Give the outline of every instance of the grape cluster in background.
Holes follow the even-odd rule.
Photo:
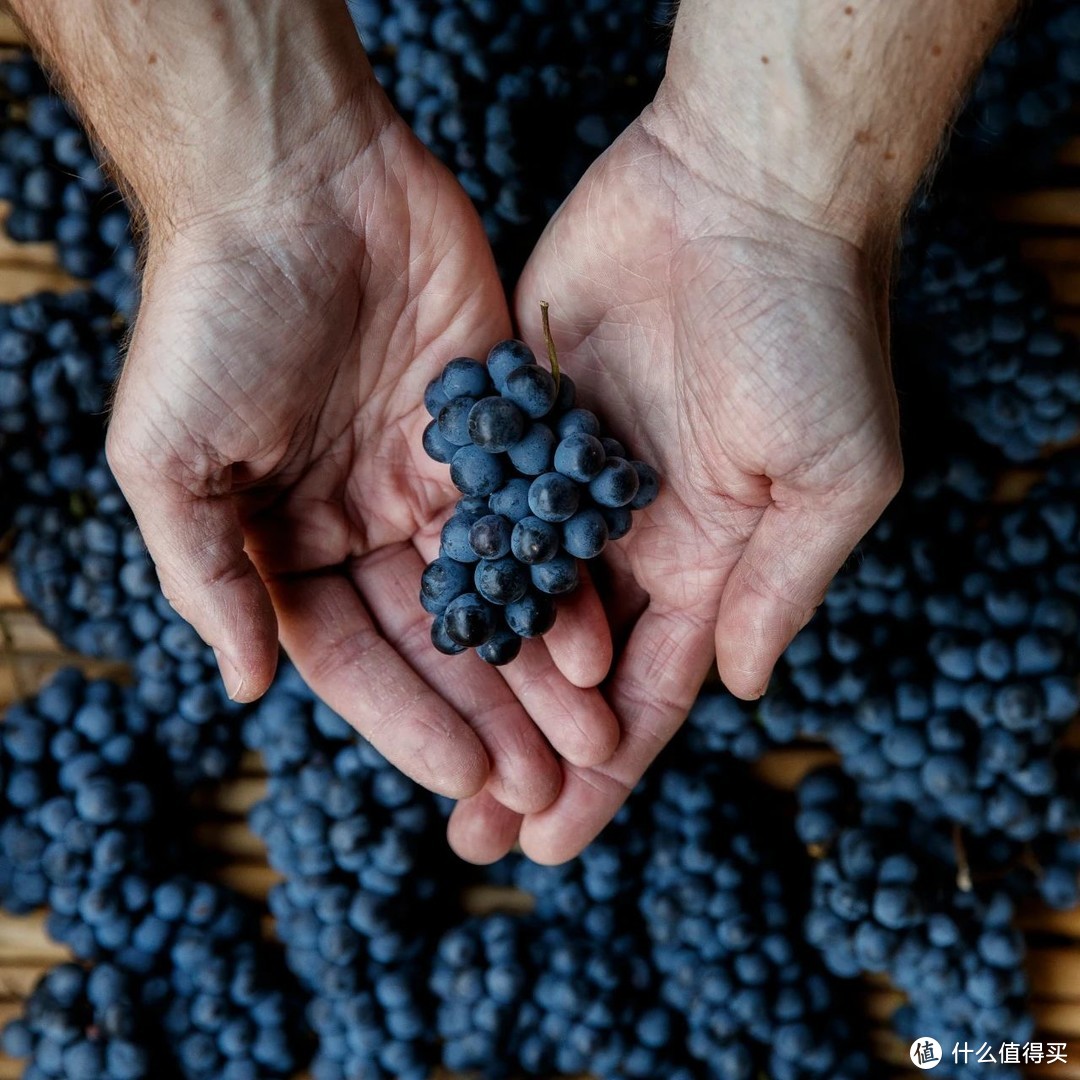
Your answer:
[[[503,665],[517,658],[523,638],[540,637],[553,627],[557,612],[555,597],[574,591],[579,583],[578,562],[597,558],[609,542],[625,537],[632,525],[632,511],[649,507],[659,493],[659,476],[647,463],[629,459],[621,442],[602,435],[596,414],[576,404],[576,388],[571,377],[544,369],[524,342],[509,340],[493,345],[485,364],[466,356],[453,359],[428,385],[423,400],[432,420],[423,433],[424,449],[433,460],[450,466],[450,478],[463,496],[442,528],[439,555],[422,573],[419,601],[434,618],[430,635],[435,648],[450,656],[472,647],[488,664]]]
[[[129,217],[76,121],[25,54],[0,61],[0,192],[12,241],[54,241],[62,265],[85,286],[0,306],[0,516],[20,590],[47,626],[79,653],[128,662],[133,680],[124,687],[65,670],[0,723],[0,908],[17,915],[47,906],[47,929],[75,958],[47,974],[3,1037],[4,1052],[25,1059],[28,1080],[266,1080],[308,1069],[314,1080],[427,1080],[436,1065],[492,1077],[587,1073],[608,1080],[857,1080],[882,1074],[869,1052],[859,975],[885,975],[908,999],[890,1020],[902,1039],[931,1034],[943,1044],[1023,1041],[1034,1031],[1016,911],[1035,897],[1061,910],[1080,906],[1080,753],[1067,732],[1078,711],[1080,627],[1080,361],[1075,340],[1053,324],[1046,284],[1021,260],[1014,235],[989,215],[986,192],[1056,180],[1058,147],[1079,131],[1080,3],[1043,0],[991,55],[938,172],[909,215],[895,296],[893,362],[900,393],[907,482],[782,660],[767,696],[749,706],[709,683],[681,732],[607,831],[576,861],[548,869],[512,855],[486,870],[461,865],[445,847],[446,803],[403,778],[309,691],[286,661],[267,697],[252,707],[227,701],[210,651],[166,603],[133,519],[103,457],[103,412],[138,293]],[[662,72],[671,7],[638,0],[525,0],[508,8],[491,0],[349,0],[377,76],[418,135],[453,169],[480,212],[509,285],[543,226],[585,168],[651,98]],[[244,748],[261,752],[270,783],[249,821],[283,879],[269,895],[277,938],[264,936],[257,908],[203,875],[183,809],[193,792],[237,773]],[[448,557],[476,566],[473,528],[493,512],[513,522],[556,450],[539,435],[537,473],[518,462],[502,502],[476,463],[454,469],[466,492],[442,539]],[[836,763],[807,776],[791,800],[755,780],[753,764],[774,747],[810,741],[830,747]],[[459,397],[440,382],[429,390],[428,450],[452,463],[474,441],[463,409],[466,443],[450,440],[440,417]],[[458,898],[474,883],[515,888],[532,896],[531,911],[468,912]],[[503,549],[503,525],[476,531],[482,551]],[[977,1076],[986,1069],[946,1058],[937,1075]]]

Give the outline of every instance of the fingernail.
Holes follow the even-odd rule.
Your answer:
[[[218,664],[220,673],[229,699],[236,701],[243,689],[244,683],[244,678],[231,660],[216,648],[213,648],[214,654]]]

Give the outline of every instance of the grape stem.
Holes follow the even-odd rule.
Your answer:
[[[953,844],[954,852],[957,862],[957,874],[956,883],[958,888],[963,892],[971,892],[973,885],[971,870],[961,829],[957,823],[953,825]]]
[[[550,328],[549,317],[549,302],[541,299],[540,303],[543,332],[549,361],[557,393],[560,385],[560,370],[555,346]]]

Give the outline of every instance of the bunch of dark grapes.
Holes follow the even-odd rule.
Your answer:
[[[172,782],[184,790],[208,781],[219,781],[236,773],[242,752],[242,725],[249,706],[229,700],[212,650],[158,592],[152,603],[139,608],[139,617],[157,622],[159,633],[141,647],[134,661],[136,699],[152,718],[155,739],[170,763]]]
[[[86,656],[132,661],[145,643],[158,640],[168,617],[160,614],[164,601],[152,563],[136,524],[101,452],[96,459],[79,467],[49,499],[26,499],[15,513],[15,538],[11,558],[20,592],[43,622],[68,647]]]
[[[163,1058],[151,1051],[152,1040],[136,982],[119,968],[104,963],[88,971],[75,964],[65,963],[51,969],[39,980],[24,1005],[21,1015],[7,1024],[0,1039],[0,1047],[8,1057],[27,1060],[24,1073],[26,1080],[62,1077],[66,1080],[149,1080],[176,1074],[164,1067]]]
[[[596,415],[575,405],[575,385],[568,376],[553,377],[522,342],[510,340],[494,345],[485,364],[469,358],[454,358],[426,389],[425,404],[433,420],[424,431],[424,448],[434,460],[450,465],[451,480],[464,495],[442,531],[439,557],[425,569],[421,583],[421,604],[433,615],[432,642],[441,653],[457,654],[472,646],[487,663],[502,665],[514,660],[523,639],[541,636],[555,623],[555,597],[571,592],[578,584],[578,560],[596,559],[609,541],[623,537],[632,525],[631,511],[649,506],[658,493],[659,479],[651,465],[629,460],[620,442],[602,435]]]
[[[899,386],[911,409],[913,430],[926,430],[925,405],[944,403],[947,413],[964,423],[983,447],[997,448],[1012,463],[1038,460],[1048,446],[1069,441],[1080,432],[1080,351],[1075,340],[1055,326],[1048,289],[1042,278],[1023,263],[1012,240],[983,207],[972,208],[964,196],[927,199],[911,219],[897,292],[894,334]],[[948,431],[956,426],[947,422],[940,429]]]
[[[270,905],[289,964],[310,998],[306,1017],[320,1042],[311,1070],[314,1080],[339,1080],[358,1075],[416,1080],[427,1077],[437,1061],[431,1000],[426,990],[427,957],[450,912],[433,909],[446,874],[442,813],[435,800],[392,767],[339,717],[317,701],[289,668],[244,726],[248,744],[264,753],[272,773],[266,799],[251,811],[250,825],[266,841],[270,863],[287,878],[270,892]]]
[[[50,499],[78,488],[104,440],[104,417],[109,388],[117,370],[123,323],[115,318],[110,307],[87,290],[64,294],[40,293],[13,304],[0,304],[0,484],[6,493],[0,513],[0,528],[6,527],[16,507],[27,499]]]
[[[465,920],[447,931],[439,940],[432,955],[429,986],[436,1003],[435,1016],[437,1033],[442,1042],[442,1063],[449,1070],[477,1072],[488,1080],[502,1080],[520,1071],[522,1030],[520,1021],[535,983],[530,944],[537,931],[535,921],[497,913]]]
[[[144,984],[144,993],[159,1010],[163,1039],[184,1080],[266,1080],[291,1077],[303,1063],[304,1033],[298,994],[277,954],[268,954],[261,942],[256,922],[221,890],[206,893],[208,920],[190,902],[172,926],[171,945],[167,952],[168,964],[162,974]],[[234,925],[222,925],[235,912]]]
[[[613,916],[623,925],[638,924],[636,909],[641,894],[644,867],[649,855],[649,834],[648,785],[626,802],[602,833],[574,859],[555,866],[540,865],[523,858],[511,861],[510,883],[531,896],[535,915],[546,921],[582,925],[587,931],[594,919],[599,933],[609,924]]]
[[[761,796],[728,764],[669,765],[660,779],[639,908],[651,940],[652,959],[661,975],[661,1000],[686,1017],[688,1054],[724,1080],[750,1080],[762,1074],[781,1080],[816,1077],[854,1078],[870,1076],[870,1063],[848,1023],[850,1016],[840,1005],[844,996],[803,945],[797,922],[797,892],[804,888],[796,853],[784,854],[765,814],[751,821],[747,807],[761,805]]]
[[[106,956],[114,966],[136,977],[140,1002],[151,1013],[152,1038],[183,1080],[243,1080],[291,1076],[302,1063],[305,1035],[297,991],[279,957],[262,943],[259,919],[253,907],[223,887],[160,869],[147,875],[131,872],[88,891],[70,915],[53,910],[48,923],[51,934],[69,945],[82,960]]]
[[[683,1059],[684,1026],[680,1015],[657,1001],[657,979],[641,937],[614,918],[612,909],[602,905],[589,910],[608,913],[604,928],[535,914],[521,917],[498,914],[471,918],[447,932],[438,943],[433,960],[430,986],[437,1000],[436,1020],[446,1068],[474,1072],[489,1080],[499,1080],[523,1072],[529,1075],[590,1075],[600,1078],[666,1078],[686,1080],[695,1075]]]
[[[54,912],[69,915],[86,927],[84,956],[94,959],[100,948],[119,947],[122,942],[95,906],[96,890],[109,890],[121,877],[148,868],[152,848],[168,859],[168,845],[150,839],[159,812],[152,791],[152,764],[145,753],[150,727],[149,718],[132,699],[131,692],[106,681],[89,681],[73,669],[62,670],[36,697],[10,707],[0,728],[0,765],[5,787],[5,813],[0,829],[0,904],[16,913],[28,911],[47,902]]]
[[[687,1080],[694,1075],[686,1055],[686,1024],[678,1011],[659,1000],[659,976],[649,959],[641,934],[621,927],[613,916],[603,932],[575,923],[540,923],[528,937],[534,977],[530,995],[518,1014],[520,1062],[525,1071],[534,1075],[586,1073],[603,1079],[664,1077]]]
[[[1032,1033],[1022,935],[1013,926],[1014,902],[1005,883],[994,878],[984,883],[978,866],[969,865],[947,829],[930,825],[896,805],[870,802],[860,805],[848,781],[836,771],[828,770],[807,776],[799,791],[798,833],[816,855],[806,934],[833,973],[846,978],[869,972],[887,974],[894,985],[908,995],[908,1006],[894,1022],[911,1037],[931,1030],[942,1045],[1025,1042]],[[956,1066],[945,1059],[946,1075],[987,1074],[974,1061]],[[1021,1072],[994,1066],[992,1074],[1019,1077]]]
[[[136,700],[153,718],[153,736],[172,764],[174,783],[185,788],[235,772],[241,751],[241,724],[246,707],[228,699],[212,650],[162,595],[155,570],[129,508],[100,450],[95,461],[78,476],[77,486],[50,500],[25,502],[16,512],[12,561],[20,591],[44,623],[64,644],[85,655],[133,663]]]
[[[61,266],[73,276],[89,280],[110,309],[131,315],[137,303],[135,246],[132,239],[130,215],[118,191],[100,167],[82,127],[64,101],[50,89],[46,78],[32,58],[25,55],[0,63],[0,198],[12,204],[3,226],[12,239],[21,242],[55,241]]]
[[[1020,506],[992,506],[956,549],[936,548],[937,572],[918,573],[918,567],[908,567],[908,582],[917,581],[918,616],[903,639],[894,639],[875,673],[870,658],[860,664],[871,673],[858,703],[824,723],[824,733],[841,753],[846,769],[859,780],[866,798],[910,804],[924,816],[954,821],[979,834],[998,834],[1026,842],[1040,834],[1059,812],[1060,785],[1054,755],[1065,729],[1080,707],[1075,675],[1080,617],[1080,521],[1071,491],[1048,482],[1033,490]],[[850,638],[860,639],[860,621],[847,626]]]
[[[141,1000],[162,1018],[161,1040],[188,1079],[288,1076],[298,1063],[296,1010],[286,1007],[288,979],[259,958],[260,927],[254,912],[221,887],[188,879],[172,870],[186,849],[175,822],[162,811],[163,796],[175,783],[156,749],[152,718],[138,703],[132,690],[67,669],[59,673],[35,698],[9,708],[0,731],[0,773],[4,781],[4,817],[0,829],[0,904],[18,913],[48,904],[47,931],[83,961],[107,961],[138,977]],[[240,970],[249,972],[243,985],[234,983]]]

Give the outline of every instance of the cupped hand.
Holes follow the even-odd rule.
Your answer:
[[[895,493],[900,483],[897,412],[887,353],[887,273],[855,245],[793,214],[760,205],[711,180],[682,155],[677,128],[651,108],[590,169],[544,233],[520,282],[516,300],[522,327],[530,341],[538,338],[537,300],[550,300],[555,343],[584,400],[635,456],[655,464],[664,478],[659,500],[637,515],[630,535],[605,549],[619,650],[606,693],[623,729],[615,756],[598,767],[567,766],[561,792],[550,808],[521,818],[483,793],[458,805],[450,826],[459,846],[478,859],[496,858],[498,838],[519,837],[524,853],[541,862],[560,862],[578,853],[604,826],[684,719],[715,656],[726,686],[743,699],[762,695],[779,654],[812,615],[834,573]]]
[[[559,651],[531,641],[502,676],[473,655],[443,657],[429,643],[430,618],[417,603],[420,572],[437,547],[439,528],[455,496],[446,468],[428,460],[421,447],[424,387],[452,357],[485,349],[511,330],[506,303],[479,219],[458,185],[387,107],[372,136],[354,140],[338,126],[327,145],[311,146],[303,179],[272,200],[261,190],[257,206],[202,211],[151,233],[142,304],[115,402],[107,446],[110,463],[136,514],[167,597],[214,648],[231,697],[249,702],[264,692],[273,677],[279,639],[313,689],[406,773],[433,790],[458,798],[478,793],[514,812],[538,811],[554,799],[563,778],[554,752],[584,767],[609,757],[618,737],[617,723],[600,693],[571,683],[551,659]],[[604,643],[607,625],[595,599],[582,605],[576,621]],[[584,687],[604,675],[603,643],[600,665],[581,665],[564,651],[562,665]]]

